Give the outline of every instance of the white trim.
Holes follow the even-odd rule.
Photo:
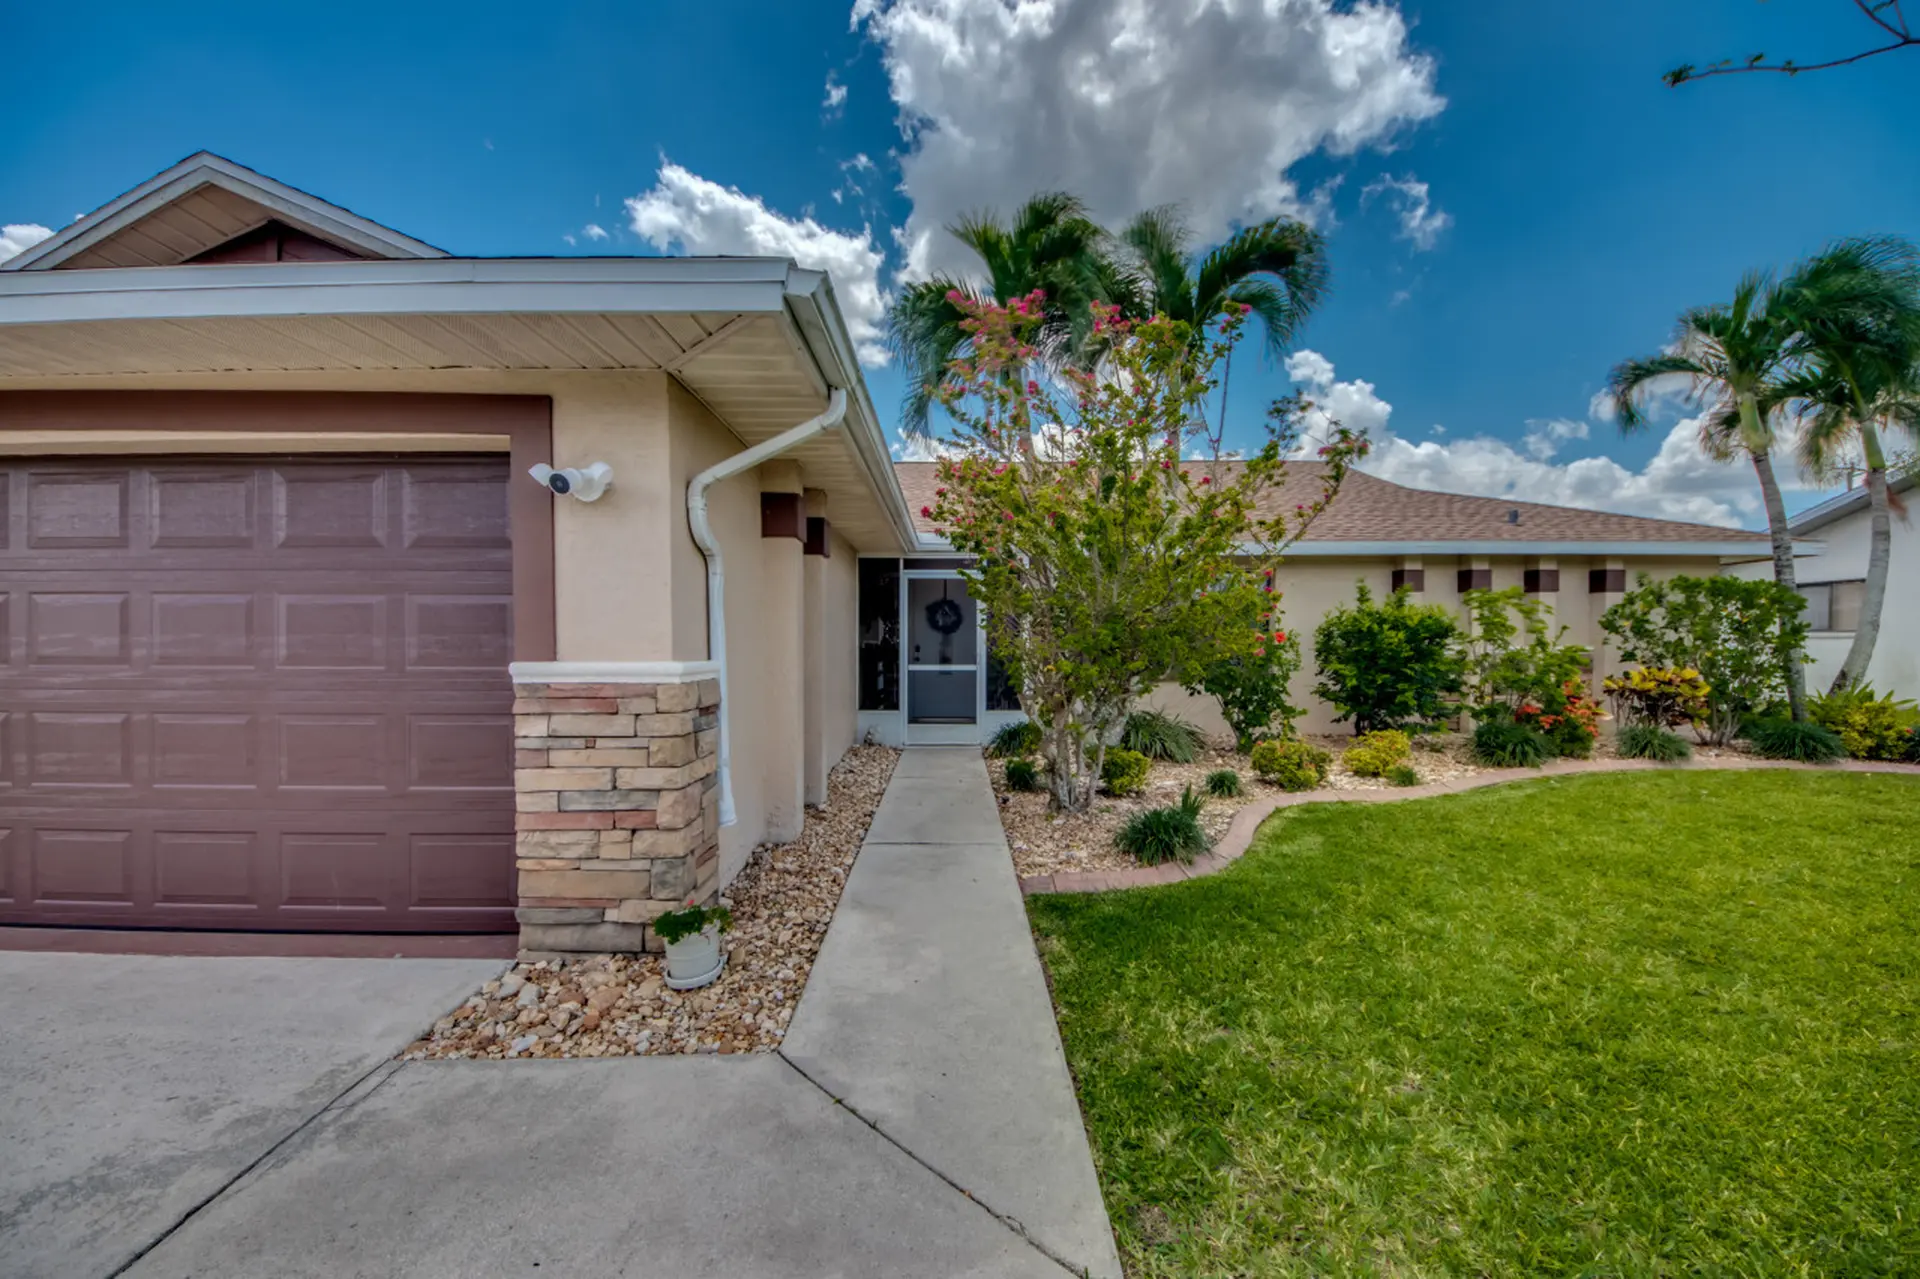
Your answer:
[[[719,665],[711,661],[533,661],[511,663],[508,670],[513,683],[547,684],[588,683],[617,684],[685,683],[718,678]]]
[[[83,252],[152,213],[205,186],[219,186],[308,231],[384,258],[429,258],[446,256],[445,251],[379,224],[212,153],[200,151],[77,220],[50,238],[19,254],[0,268],[5,271],[44,271]]]
[[[1692,556],[1737,557],[1771,554],[1770,543],[1763,540],[1750,541],[1601,541],[1307,541],[1294,543],[1279,554],[1281,559],[1310,558],[1424,556],[1493,556],[1516,557],[1538,556],[1603,557]],[[1266,554],[1265,548],[1248,543],[1240,548],[1244,555]]]

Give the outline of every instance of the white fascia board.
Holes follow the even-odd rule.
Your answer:
[[[880,498],[902,546],[911,551],[921,541],[893,466],[893,460],[857,360],[857,353],[825,272],[795,268],[790,272],[787,287],[792,320],[827,385],[845,390],[850,401],[845,426],[858,458]]]
[[[7,262],[1,271],[44,271],[98,243],[158,209],[205,185],[215,185],[258,204],[285,220],[345,244],[389,258],[431,258],[447,256],[445,251],[365,218],[212,153],[202,152],[190,157],[147,180]]]
[[[1306,541],[1293,544],[1280,553],[1282,559],[1417,556],[1504,556],[1657,557],[1702,556],[1737,558],[1772,554],[1769,542],[1708,541],[1704,542],[1664,541],[1580,542],[1454,541]],[[1250,543],[1241,545],[1242,554],[1255,555],[1268,553],[1266,548]]]
[[[517,684],[611,684],[684,683],[719,677],[718,663],[708,661],[600,662],[584,661],[515,661],[509,665],[510,680]]]
[[[171,320],[329,315],[374,315],[542,312],[603,313],[779,313],[785,305],[785,259],[459,259],[443,258],[333,263],[290,263],[21,272],[0,275],[0,326],[133,319]]]

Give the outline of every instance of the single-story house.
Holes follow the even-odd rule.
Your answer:
[[[757,844],[796,836],[832,765],[855,741],[975,741],[1017,712],[944,541],[914,518],[929,471],[893,463],[828,276],[776,258],[461,258],[219,157],[201,153],[157,175],[0,266],[0,924],[368,934],[516,931],[529,952],[640,949],[660,912],[726,884]],[[1552,600],[1580,640],[1636,570],[1705,572],[1765,550],[1755,534],[1537,505],[1425,493],[1359,476],[1293,554],[1283,582],[1289,621],[1304,630],[1359,577],[1449,603],[1470,585],[1515,583]]]
[[[1821,693],[1830,685],[1851,645],[1863,601],[1871,532],[1868,494],[1864,486],[1852,488],[1801,512],[1788,523],[1796,545],[1795,572],[1797,589],[1808,600],[1807,688]],[[1920,696],[1920,595],[1899,585],[1912,579],[1913,567],[1920,558],[1920,538],[1909,515],[1896,514],[1892,517],[1888,592],[1884,600],[1881,625],[1864,681],[1880,692],[1910,698]],[[1729,571],[1745,578],[1770,579],[1773,575],[1772,559],[1735,564]],[[1905,475],[1890,482],[1892,492],[1910,506],[1915,479]]]

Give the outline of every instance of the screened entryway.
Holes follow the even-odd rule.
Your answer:
[[[859,653],[860,724],[865,735],[889,745],[981,743],[1003,724],[1021,718],[1013,685],[990,653],[980,610],[959,574],[960,560],[927,557],[903,560],[870,557],[861,559]]]

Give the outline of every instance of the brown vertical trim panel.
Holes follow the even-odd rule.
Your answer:
[[[1491,589],[1492,577],[1491,568],[1462,568],[1457,571],[1457,590],[1461,593],[1477,589]]]
[[[801,494],[786,492],[764,492],[760,494],[761,508],[761,538],[791,538],[804,542],[806,538],[806,524]]]
[[[1623,593],[1626,588],[1626,572],[1624,568],[1597,568],[1589,570],[1589,592],[1594,594],[1605,593]]]
[[[1542,569],[1537,568],[1523,570],[1523,587],[1526,594],[1554,593],[1560,589],[1560,573],[1558,569]]]
[[[809,516],[806,520],[806,535],[804,541],[804,555],[826,558],[831,556],[829,524],[825,517]]]
[[[1404,587],[1415,593],[1424,592],[1424,569],[1395,569],[1392,573],[1391,588],[1396,591]]]
[[[301,393],[238,391],[0,391],[0,430],[207,431],[294,433],[483,433],[509,436],[514,480],[535,463],[551,460],[552,405],[544,396],[335,392]],[[552,496],[543,488],[529,481],[509,483],[514,589],[514,660],[551,661],[556,653],[553,554]]]

